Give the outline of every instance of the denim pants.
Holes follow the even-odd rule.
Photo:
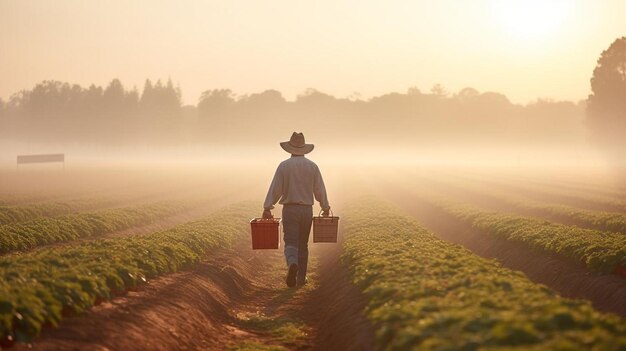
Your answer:
[[[284,253],[288,267],[294,263],[298,264],[298,270],[297,281],[304,281],[307,272],[308,252],[308,242],[312,223],[313,211],[312,206],[284,204],[282,212],[282,218],[285,244]]]

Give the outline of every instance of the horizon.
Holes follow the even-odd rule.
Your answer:
[[[470,86],[482,92],[500,92],[515,104],[526,104],[542,99],[577,102],[586,99],[590,91],[589,81],[598,56],[612,41],[626,33],[626,4],[615,0],[592,4],[581,1],[524,2],[487,0],[460,5],[450,0],[437,3],[399,1],[383,5],[352,3],[295,4],[283,1],[268,5],[241,2],[215,3],[188,1],[182,7],[179,2],[88,2],[66,0],[51,2],[0,1],[0,40],[3,44],[0,95],[3,100],[44,80],[55,80],[87,86],[92,83],[103,87],[116,76],[129,87],[141,89],[146,78],[171,78],[181,86],[184,105],[196,105],[203,90],[230,89],[241,96],[270,89],[279,90],[288,101],[310,88],[340,98],[359,96],[365,100],[392,92],[404,92],[414,85],[425,93],[437,83],[453,93]],[[279,15],[280,8],[293,16]]]
[[[389,1],[113,0],[0,0],[0,350],[219,350],[242,351],[333,350],[587,350],[626,351],[626,0],[393,0]]]
[[[417,86],[410,86],[402,91],[392,91],[382,92],[378,95],[366,96],[357,95],[337,96],[331,93],[313,87],[307,88],[293,96],[288,96],[283,92],[277,89],[268,88],[250,92],[242,93],[235,91],[231,91],[233,98],[237,101],[248,96],[259,94],[269,91],[277,91],[285,100],[285,102],[297,102],[302,96],[306,96],[312,92],[323,94],[338,100],[348,100],[354,102],[368,102],[374,99],[394,94],[407,95],[411,95],[411,90],[416,89],[421,95],[437,95],[432,89],[436,87],[424,88]],[[38,82],[31,86],[10,94],[8,98],[4,98],[0,96],[0,100],[8,102],[12,96],[24,91],[30,91],[37,86],[47,82],[57,82],[74,86],[76,85],[83,89],[88,89],[92,85],[99,88],[106,89],[110,82],[116,80],[120,81],[127,91],[136,91],[141,98],[146,81],[150,81],[153,86],[159,81],[165,86],[170,78],[176,89],[180,89],[181,93],[181,107],[190,106],[196,107],[201,101],[200,95],[197,102],[193,103],[184,100],[184,88],[170,77],[167,79],[158,79],[145,78],[143,85],[126,85],[123,79],[114,77],[104,84],[100,85],[95,83],[82,84],[51,79]],[[466,89],[474,90],[480,94],[496,94],[501,95],[507,99],[512,105],[526,106],[544,102],[551,102],[558,103],[563,102],[577,104],[586,103],[587,98],[583,98],[575,100],[558,99],[538,97],[532,100],[525,102],[519,102],[514,100],[504,92],[481,90],[475,87],[470,86],[464,87],[458,90],[449,90],[443,85],[435,84],[444,89],[444,93],[443,98],[453,98]],[[204,89],[201,94],[213,90],[230,90],[227,88],[218,88]]]

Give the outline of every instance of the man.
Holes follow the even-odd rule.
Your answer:
[[[313,150],[314,145],[305,143],[304,134],[294,132],[288,142],[280,142],[281,148],[290,153],[292,157],[280,163],[276,171],[264,203],[263,218],[272,218],[271,210],[277,201],[283,205],[282,217],[285,243],[284,254],[287,262],[288,270],[286,280],[287,286],[292,287],[296,285],[301,286],[306,283],[306,279],[308,256],[308,242],[312,222],[314,198],[320,203],[323,216],[328,216],[330,208],[325,187],[318,165],[303,156]]]

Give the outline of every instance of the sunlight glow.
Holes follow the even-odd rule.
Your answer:
[[[492,2],[492,13],[495,18],[506,31],[513,37],[520,40],[528,40],[532,41],[548,39],[564,29],[567,21],[568,14],[571,9],[571,2],[564,0],[498,0]]]

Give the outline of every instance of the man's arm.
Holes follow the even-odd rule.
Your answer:
[[[330,207],[327,196],[325,185],[322,178],[321,173],[318,167],[316,167],[316,171],[314,179],[314,194],[315,198],[320,204],[325,216],[327,216],[329,211]]]
[[[280,168],[280,164],[276,171],[273,179],[267,194],[264,204],[264,210],[268,211],[274,208],[274,204],[276,204],[279,200],[282,195],[283,191],[283,176],[281,166]]]

